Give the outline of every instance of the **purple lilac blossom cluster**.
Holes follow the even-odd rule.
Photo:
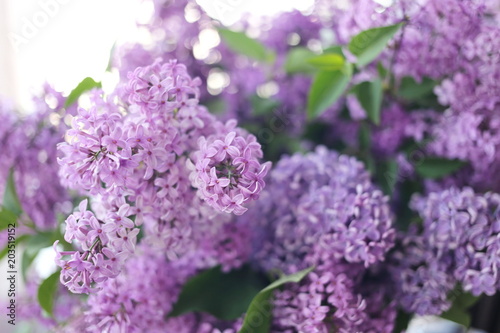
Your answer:
[[[63,284],[75,293],[92,293],[82,306],[86,312],[72,318],[60,331],[95,331],[236,333],[243,319],[226,322],[204,314],[188,314],[173,318],[168,317],[185,282],[199,271],[219,265],[226,272],[250,262],[261,271],[291,273],[313,265],[316,269],[298,284],[289,284],[275,294],[272,332],[392,332],[398,307],[418,315],[439,314],[451,307],[450,292],[458,285],[474,295],[493,294],[500,288],[498,273],[499,196],[484,190],[499,190],[499,87],[500,11],[493,0],[456,1],[452,0],[397,1],[387,8],[371,0],[357,0],[344,4],[318,0],[309,15],[296,11],[261,20],[255,28],[249,20],[238,27],[254,36],[276,55],[273,63],[260,63],[233,52],[223,41],[200,56],[201,35],[215,32],[219,24],[210,18],[195,1],[155,0],[152,21],[148,27],[155,45],[131,45],[119,49],[114,59],[123,81],[110,96],[97,89],[90,95],[91,107],[65,111],[63,96],[48,88],[36,106],[43,111],[20,121],[10,113],[11,106],[0,105],[0,144],[5,154],[0,161],[0,189],[12,168],[25,216],[39,229],[52,229],[69,196],[57,179],[56,157],[59,153],[61,184],[89,196],[66,221],[65,241],[74,243],[78,250],[69,251],[54,243]],[[424,223],[396,236],[389,200],[374,184],[359,160],[321,148],[312,153],[282,158],[272,172],[269,163],[260,163],[264,153],[254,136],[237,127],[235,121],[220,122],[200,104],[224,101],[223,119],[257,120],[250,98],[260,94],[279,102],[288,134],[298,135],[306,129],[305,110],[312,78],[306,73],[289,73],[284,69],[289,51],[300,46],[316,53],[333,44],[346,45],[355,34],[367,29],[401,22],[405,23],[374,64],[361,68],[353,77],[352,84],[369,81],[378,75],[377,62],[395,75],[395,86],[385,86],[380,125],[371,125],[371,153],[378,159],[395,159],[408,178],[415,179],[415,165],[401,150],[408,138],[416,142],[425,154],[469,162],[467,169],[438,181],[425,180],[424,196],[415,196],[410,205]],[[368,116],[355,95],[348,92],[319,119],[327,125],[326,145],[338,139],[349,147],[360,146],[358,131]],[[419,82],[429,77],[435,81],[436,106],[415,106],[397,94],[402,81],[409,76]],[[214,71],[228,78],[223,87],[215,91],[206,83]],[[67,112],[74,115],[65,143],[58,145],[66,131],[61,120]],[[57,304],[58,317],[68,319],[68,310]],[[264,178],[269,170],[271,181],[264,191]],[[155,61],[160,56],[168,62]]]
[[[427,197],[414,196],[411,203],[412,208],[419,214],[423,222],[421,232],[415,226],[399,240],[401,248],[389,256],[392,265],[392,274],[398,294],[396,298],[407,312],[423,315],[428,314],[439,314],[449,309],[451,302],[448,298],[451,291],[459,284],[466,291],[478,296],[482,294],[493,295],[500,287],[499,264],[498,260],[500,223],[500,195],[490,192],[483,194],[476,193],[470,188],[459,189],[452,187],[443,191],[430,193]]]
[[[58,251],[57,262],[62,269],[61,280],[72,292],[85,293],[98,289],[103,282],[118,275],[126,259],[132,256],[140,228],[143,228],[144,241],[161,249],[173,260],[192,250],[197,231],[192,230],[216,217],[222,222],[226,220],[217,212],[243,214],[248,202],[257,198],[265,185],[263,178],[270,167],[269,163],[261,164],[262,151],[255,137],[236,127],[236,121],[220,122],[198,103],[200,80],[189,77],[185,66],[173,60],[163,64],[159,60],[149,66],[138,68],[129,74],[128,83],[119,86],[114,94],[104,97],[98,89],[91,94],[93,105],[87,110],[80,107],[72,122],[72,127],[67,133],[67,141],[58,146],[63,155],[59,161],[61,178],[66,186],[91,196],[92,211],[88,210],[86,200],[80,204],[80,210],[66,219],[65,241],[78,243],[79,251]]]
[[[254,136],[250,135],[246,138],[232,131],[219,139],[201,137],[199,141],[200,150],[194,159],[196,161],[195,168],[192,174],[193,183],[199,188],[207,203],[221,211],[242,215],[247,209],[242,205],[248,201],[257,199],[265,184],[263,179],[270,168],[270,162],[260,165],[259,160],[262,156],[262,151]]]
[[[143,242],[139,243],[134,254],[125,264],[120,274],[115,279],[108,279],[101,284],[101,289],[90,295],[88,300],[84,306],[85,312],[68,322],[64,332],[112,332],[116,331],[137,332],[185,332],[216,333],[233,326],[232,333],[241,325],[241,320],[228,322],[219,320],[207,314],[187,314],[176,317],[167,317],[176,301],[183,285],[188,279],[201,270],[219,265],[226,271],[239,267],[248,260],[251,253],[249,227],[232,219],[220,224],[207,222],[199,226],[202,231],[194,230],[197,246],[191,248],[189,253],[177,259],[169,259],[167,255],[156,247]]]
[[[300,284],[287,286],[277,294],[275,301],[273,332],[301,331],[306,332],[326,332],[334,326],[342,332],[392,332],[392,324],[396,312],[394,303],[385,302],[384,288],[379,288],[380,292],[364,293],[363,275],[368,274],[370,267],[383,261],[388,250],[394,245],[395,231],[387,197],[371,183],[370,176],[361,163],[354,158],[338,154],[319,146],[316,151],[303,155],[298,154],[282,158],[271,172],[270,179],[261,199],[242,219],[252,220],[258,226],[254,240],[256,251],[254,260],[266,271],[277,270],[289,274],[311,266],[316,268]]]
[[[41,95],[32,99],[36,112],[23,116],[17,115],[13,106],[3,99],[0,106],[0,146],[2,153],[2,158],[0,162],[0,193],[3,193],[11,169],[13,172],[14,182],[23,212],[21,225],[28,225],[41,230],[48,230],[54,228],[57,224],[58,214],[68,214],[69,196],[60,183],[57,170],[57,151],[56,144],[61,141],[66,127],[62,120],[65,115],[70,113],[74,110],[63,108],[65,98],[49,86],[45,85]]]

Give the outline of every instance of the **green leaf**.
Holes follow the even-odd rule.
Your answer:
[[[307,61],[311,58],[315,57],[317,55],[307,48],[303,47],[295,47],[288,52],[284,65],[284,69],[288,74],[301,73],[314,73],[316,69],[311,65]]]
[[[11,169],[8,177],[3,198],[3,208],[11,212],[18,217],[22,214],[22,208],[16,191],[14,178],[14,174],[13,169]]]
[[[55,232],[44,231],[46,232],[39,232],[31,236],[27,241],[25,245],[26,247],[23,253],[21,263],[21,272],[24,279],[26,280],[26,275],[31,265],[34,261],[38,254],[40,250],[44,248],[51,247],[55,241],[58,239]]]
[[[465,310],[458,307],[453,307],[449,309],[449,310],[441,314],[440,317],[454,322],[462,325],[466,327],[470,327],[471,319],[471,318],[470,314],[465,311]]]
[[[264,279],[258,274],[252,271],[247,267],[227,273],[222,272],[219,266],[214,268],[207,270],[190,279],[183,287],[178,300],[169,316],[173,317],[190,312],[206,312],[211,314],[220,319],[227,320],[232,320],[239,317],[243,314],[254,297],[265,284]]]
[[[451,308],[447,311],[441,314],[441,318],[447,319],[462,325],[466,327],[470,327],[471,319],[468,309],[476,303],[479,299],[479,297],[474,296],[468,292],[465,292],[460,285],[457,285],[452,292],[448,295],[448,299],[453,302]]]
[[[377,70],[378,74],[381,78],[385,78],[388,73],[388,71],[381,62],[378,62],[377,65]]]
[[[97,82],[93,79],[89,77],[88,77],[84,79],[76,86],[78,87],[74,88],[68,96],[65,103],[65,107],[68,107],[78,100],[79,97],[85,92],[90,90],[94,88],[100,88],[102,87],[101,82]]]
[[[422,78],[422,82],[416,82],[413,77],[404,77],[401,81],[398,92],[399,96],[409,101],[415,101],[417,102],[422,99],[433,95],[433,90],[436,85],[435,81],[426,77]]]
[[[308,118],[312,119],[320,115],[338,99],[344,92],[352,76],[352,65],[349,63],[345,63],[343,70],[329,71],[321,71],[315,76],[309,92],[308,101]]]
[[[396,33],[402,25],[402,23],[394,25],[374,28],[363,31],[354,37],[350,42],[348,46],[349,51],[357,57],[357,65],[361,67],[367,65],[376,58],[383,50],[386,46],[388,42]]]
[[[334,45],[336,46],[332,46],[325,49],[323,51],[324,54],[329,53],[337,54],[340,55],[345,58],[344,52],[343,51],[342,46]]]
[[[17,245],[27,239],[29,239],[30,235],[24,234],[26,235],[23,235],[16,237],[16,239],[14,243],[17,248]],[[8,251],[9,249],[7,244],[0,252],[0,260],[2,260],[8,253]]]
[[[17,216],[15,214],[8,210],[4,208],[1,208],[0,211],[0,231],[8,228],[9,224],[15,224],[17,220]]]
[[[471,293],[462,291],[459,295],[453,302],[453,304],[457,304],[463,309],[467,309],[471,307],[479,301],[480,297],[472,295]]]
[[[249,37],[243,32],[238,32],[232,31],[228,29],[223,28],[219,28],[218,31],[220,35],[228,47],[233,51],[257,60],[265,62],[270,62],[274,61],[274,54],[266,50],[265,46],[258,41]]]
[[[345,58],[341,55],[334,53],[326,53],[321,55],[313,57],[307,60],[308,63],[321,70],[343,70],[345,62]]]
[[[51,275],[41,283],[38,289],[38,301],[42,309],[46,311],[49,315],[53,317],[53,308],[55,296],[58,287],[59,281],[60,271],[57,271]]]
[[[259,292],[253,299],[249,306],[244,319],[242,327],[238,333],[268,333],[270,328],[272,313],[272,306],[270,300],[275,289],[287,283],[298,283],[314,269],[314,267],[309,268],[291,275],[281,277],[281,278],[275,281]]]
[[[42,249],[47,247],[51,247],[53,244],[57,239],[52,231],[46,231],[42,232],[39,232],[31,237],[30,238],[26,244],[26,250],[29,251],[36,252]]]
[[[382,101],[383,91],[382,83],[380,79],[376,79],[372,81],[366,81],[359,84],[354,87],[353,90],[359,101],[361,105],[366,112],[367,116],[374,124],[379,125],[380,123],[380,113]]]
[[[462,309],[466,310],[474,305],[480,298],[479,296],[475,296],[468,292],[464,291],[462,286],[458,283],[453,290],[448,294],[448,299],[452,302],[453,306],[454,307],[458,307]]]
[[[421,160],[415,164],[415,168],[418,174],[425,178],[436,179],[444,177],[453,173],[457,171],[467,164],[466,162],[456,159],[449,159],[438,157],[426,157]]]

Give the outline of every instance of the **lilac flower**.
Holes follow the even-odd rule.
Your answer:
[[[389,256],[393,262],[393,276],[401,304],[406,310],[420,314],[439,314],[449,308],[451,304],[446,295],[458,284],[476,296],[484,293],[490,295],[500,288],[500,278],[498,274],[498,262],[495,258],[498,248],[497,235],[499,215],[498,208],[500,196],[493,193],[477,194],[470,188],[458,189],[453,187],[444,191],[431,193],[426,197],[415,196],[412,200],[412,208],[418,212],[423,221],[423,233],[417,234],[415,227],[410,234],[401,238],[401,249]]]
[[[271,174],[267,185],[256,205],[239,219],[257,224],[261,230],[255,232],[255,262],[265,270],[280,270],[288,274],[312,265],[316,267],[299,285],[285,287],[284,291],[276,293],[274,330],[293,330],[313,332],[325,332],[333,326],[350,332],[358,330],[364,325],[369,326],[372,319],[378,316],[377,310],[365,311],[370,299],[359,291],[362,276],[367,273],[367,268],[383,261],[387,252],[393,246],[395,233],[387,198],[371,183],[369,174],[358,160],[318,147],[316,151],[303,156],[299,154],[281,159]],[[393,305],[389,311],[396,312]],[[379,310],[386,308],[382,304]],[[389,327],[383,332],[390,332]]]
[[[208,204],[224,212],[242,215],[247,209],[243,205],[252,198],[256,198],[265,185],[264,180],[271,163],[260,164],[259,159],[263,156],[260,146],[253,135],[244,136],[231,131],[219,139],[215,136],[199,139],[199,150],[194,154],[193,159],[195,164],[191,166],[193,170],[191,177],[194,183]]]
[[[61,185],[58,173],[56,144],[62,140],[63,133],[66,129],[65,124],[59,119],[74,112],[74,107],[63,109],[65,98],[46,83],[42,88],[41,94],[32,100],[34,109],[32,113],[21,117],[10,102],[4,98],[0,98],[0,146],[2,153],[2,158],[0,162],[0,193],[3,193],[10,171],[13,170],[14,182],[23,212],[19,221],[21,225],[30,224],[41,230],[49,230],[55,227],[58,213],[67,214],[70,196]],[[50,116],[54,121],[48,122]]]
[[[108,222],[99,221],[92,212],[87,211],[87,199],[80,204],[80,211],[68,217],[68,228],[65,235],[67,241],[77,240],[81,247],[82,251],[66,251],[60,252],[57,248],[58,240],[54,245],[57,254],[56,259],[56,264],[62,268],[61,281],[70,290],[76,293],[86,293],[99,288],[93,283],[101,283],[110,278],[114,278],[120,271],[121,261],[116,260],[117,256],[123,256],[126,250],[129,256],[133,253],[136,240],[139,229],[135,228],[133,222],[127,217],[128,205],[121,205],[118,214],[112,213],[108,214]],[[69,260],[62,259],[63,256],[72,256]],[[109,228],[110,224],[114,227]]]
[[[95,292],[119,275],[128,258],[134,256],[139,233],[138,225],[143,229],[143,241],[154,246],[173,261],[192,254],[197,242],[207,250],[206,256],[216,257],[226,270],[242,265],[249,252],[244,245],[238,250],[212,244],[208,245],[200,241],[201,234],[216,234],[227,220],[222,218],[210,205],[220,211],[242,215],[246,210],[244,204],[257,198],[265,185],[263,180],[270,166],[268,162],[261,165],[262,151],[255,138],[236,127],[236,121],[222,123],[209,114],[208,110],[198,104],[200,80],[189,77],[186,67],[174,61],[162,63],[158,60],[151,65],[137,69],[110,96],[103,96],[102,91],[91,96],[91,106],[87,109],[80,108],[72,121],[72,127],[68,132],[68,140],[60,145],[60,174],[65,185],[91,196],[93,213],[87,209],[87,200],[81,203],[78,211],[67,219],[66,241],[75,241],[76,251],[60,252],[57,257],[58,266],[64,267],[61,280],[73,292]],[[187,167],[192,163],[188,156],[194,159],[196,172]],[[67,255],[79,259],[68,264]],[[195,190],[191,184],[204,184],[202,188]],[[197,192],[205,196],[205,203],[198,197]],[[234,237],[244,235],[234,231]],[[191,177],[201,178],[193,183]]]

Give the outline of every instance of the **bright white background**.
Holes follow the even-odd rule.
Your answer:
[[[141,38],[135,29],[137,20],[145,23],[152,6],[139,0],[0,0],[0,94],[14,99],[17,105],[24,109],[29,109],[29,100],[32,93],[37,91],[43,82],[48,81],[58,89],[68,93],[85,77],[90,76],[99,80],[107,66],[110,50],[115,42],[133,41]],[[222,19],[224,23],[234,23],[242,13],[247,11],[257,14],[271,14],[284,9],[298,8],[303,9],[308,8],[314,0],[198,0],[211,15]]]

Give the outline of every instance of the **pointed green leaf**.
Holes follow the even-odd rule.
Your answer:
[[[348,46],[349,51],[357,57],[357,65],[361,67],[366,65],[378,57],[378,56],[386,46],[388,42],[396,33],[402,25],[402,23],[394,25],[374,28],[363,31],[354,37],[350,42]]]
[[[452,307],[447,311],[441,314],[440,317],[454,322],[464,326],[468,328],[469,326],[470,328],[471,318],[470,314],[465,311],[465,310],[458,307]]]
[[[451,308],[447,311],[441,314],[442,318],[453,321],[466,327],[470,327],[471,319],[470,312],[469,314],[468,309],[476,303],[479,299],[479,297],[474,296],[470,293],[464,291],[460,285],[457,285],[452,292],[448,295],[448,299],[453,302]]]
[[[380,123],[380,113],[382,101],[383,92],[382,87],[382,83],[380,79],[376,79],[372,81],[366,81],[359,84],[353,88],[353,90],[357,97],[361,105],[366,112],[367,116],[374,124],[379,125]]]
[[[307,60],[308,63],[321,70],[341,70],[344,68],[345,58],[341,55],[334,53],[326,53],[321,55],[313,57]]]
[[[414,166],[418,174],[425,178],[436,179],[444,177],[453,173],[457,171],[467,164],[466,162],[456,159],[449,159],[438,157],[426,157],[420,161]]]
[[[322,71],[317,74],[314,79],[309,92],[308,101],[308,118],[312,119],[320,115],[338,99],[344,92],[352,76],[352,65],[349,63],[345,63],[343,70],[329,71]]]
[[[467,309],[471,307],[478,302],[480,298],[479,296],[475,296],[468,292],[464,292],[462,289],[462,292],[456,298],[453,302],[453,303],[458,305],[459,306],[463,309]]]
[[[68,96],[65,103],[65,107],[67,107],[71,105],[78,100],[79,97],[85,92],[90,90],[94,88],[100,88],[102,87],[101,82],[97,82],[93,79],[89,77],[88,77],[84,79],[76,86],[78,87],[74,88]]]
[[[227,320],[232,320],[241,316],[245,311],[253,298],[261,289],[265,284],[262,277],[258,274],[252,271],[247,267],[227,273],[222,272],[219,266],[214,268],[207,270],[190,279],[183,287],[178,300],[169,316],[173,317],[190,312],[206,312],[211,314],[220,319]]]
[[[14,178],[14,174],[13,169],[11,169],[8,177],[3,198],[3,208],[13,213],[18,217],[22,212],[22,208],[16,191]]]
[[[306,61],[309,59],[316,56],[316,54],[307,48],[303,47],[296,47],[291,49],[288,53],[285,61],[284,66],[285,71],[289,74],[300,73],[313,73],[316,69]]]
[[[59,285],[59,281],[60,271],[57,271],[51,275],[41,283],[38,289],[38,301],[42,309],[46,311],[49,315],[53,317],[53,309],[55,296],[57,289]]]
[[[249,37],[243,32],[238,32],[232,31],[228,29],[223,28],[219,28],[218,31],[223,40],[230,49],[235,52],[249,57],[259,61],[268,62],[272,62],[274,59],[274,54],[267,51],[264,45],[258,41]]]
[[[244,319],[242,327],[238,333],[268,333],[271,324],[272,314],[272,306],[270,300],[275,289],[287,283],[298,283],[314,269],[314,267],[309,268],[291,275],[285,276],[275,281],[265,288],[260,291],[253,299],[249,306]]]

